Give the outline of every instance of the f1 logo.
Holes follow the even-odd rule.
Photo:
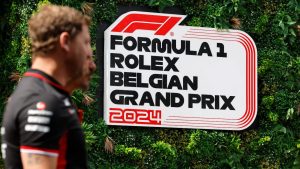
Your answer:
[[[155,31],[154,35],[165,35],[177,24],[184,18],[184,16],[176,15],[178,16],[163,14],[165,15],[150,13],[152,14],[131,13],[133,14],[129,14],[122,19],[112,30],[112,32],[119,32],[132,33],[136,30],[150,30]]]

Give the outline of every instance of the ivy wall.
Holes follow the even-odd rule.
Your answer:
[[[225,131],[178,129],[106,126],[99,116],[98,103],[96,97],[100,78],[96,73],[93,77],[91,89],[86,92],[76,91],[72,97],[78,106],[85,110],[85,121],[83,125],[85,132],[89,163],[90,168],[112,168],[116,169],[127,168],[211,168],[263,168],[267,169],[280,168],[300,168],[300,47],[300,0],[164,0],[92,0],[88,1],[74,0],[1,0],[0,5],[0,57],[1,78],[0,82],[0,112],[2,113],[7,99],[22,75],[30,65],[30,46],[27,29],[27,20],[42,5],[48,3],[66,5],[76,8],[89,15],[94,19],[91,28],[94,52],[95,51],[96,33],[99,24],[105,22],[113,22],[118,12],[118,5],[129,6],[147,6],[161,12],[167,7],[174,6],[182,9],[188,17],[184,24],[193,26],[212,27],[223,29],[239,29],[248,33],[255,41],[258,51],[258,86],[259,90],[258,115],[253,125],[245,131]]]

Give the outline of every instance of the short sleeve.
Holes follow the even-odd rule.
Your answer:
[[[58,98],[54,96],[40,95],[33,98],[28,105],[20,113],[18,117],[18,122],[20,134],[20,151],[27,153],[41,154],[50,156],[57,157],[59,153],[60,142],[66,133],[66,129],[68,124],[67,111],[62,101]]]

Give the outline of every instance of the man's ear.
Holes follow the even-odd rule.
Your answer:
[[[62,32],[60,35],[59,40],[59,44],[61,48],[68,52],[70,51],[70,45],[69,47],[70,43],[69,44],[70,40],[70,36],[68,32]]]

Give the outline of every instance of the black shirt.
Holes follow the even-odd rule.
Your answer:
[[[5,162],[6,169],[21,169],[22,167],[20,152],[28,153],[41,154],[58,158],[57,169],[83,169],[87,168],[85,144],[84,137],[77,113],[76,107],[72,104],[70,96],[56,80],[41,71],[31,69],[23,75],[24,76],[11,96],[7,104],[5,109],[1,131],[2,137],[1,151]]]

